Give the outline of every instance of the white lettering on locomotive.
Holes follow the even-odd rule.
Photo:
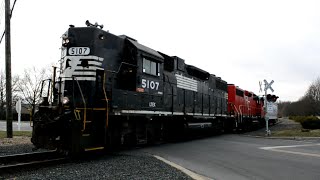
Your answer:
[[[154,102],[149,102],[149,107],[156,107],[156,103]]]
[[[158,90],[159,88],[159,82],[150,80],[142,79],[141,84],[142,84],[142,88],[145,88],[154,90]]]
[[[70,47],[68,53],[69,51],[69,55],[88,55],[90,52],[90,48],[88,47]]]

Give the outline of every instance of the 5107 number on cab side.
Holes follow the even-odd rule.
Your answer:
[[[151,80],[143,79],[142,78],[141,85],[142,83],[142,88],[156,90],[160,89],[159,88],[159,82]]]

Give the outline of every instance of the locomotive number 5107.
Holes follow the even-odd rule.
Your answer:
[[[88,47],[70,47],[68,51],[69,55],[88,55],[90,52],[90,48]]]
[[[154,90],[158,90],[159,86],[159,82],[150,80],[142,79],[142,88],[145,88]]]

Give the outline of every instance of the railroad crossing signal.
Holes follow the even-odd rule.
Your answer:
[[[271,86],[274,82],[274,80],[272,80],[269,84],[265,79],[264,81],[265,85],[264,92],[265,90],[265,94],[264,109],[266,113],[267,111],[267,104],[268,106],[267,97],[267,90],[269,89],[273,92],[274,92],[273,88]],[[266,115],[265,117],[266,125],[266,130],[267,136],[271,135],[271,131],[269,130],[268,123],[269,119]]]
[[[273,80],[269,83],[265,80],[264,79],[265,86],[264,90],[265,92],[269,89],[273,92],[274,92],[273,88],[271,86],[274,82],[274,80]]]

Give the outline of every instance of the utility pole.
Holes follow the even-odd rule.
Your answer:
[[[6,78],[6,111],[7,131],[7,138],[11,138],[13,137],[13,133],[12,120],[13,119],[12,112],[12,94],[11,69],[11,38],[10,21],[11,15],[10,4],[10,0],[5,0],[5,48],[5,54]]]

